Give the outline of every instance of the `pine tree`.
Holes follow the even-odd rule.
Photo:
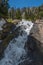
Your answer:
[[[17,9],[16,12],[16,19],[21,19],[21,14],[20,9]]]
[[[28,13],[25,9],[25,19],[29,19]]]
[[[0,3],[0,17],[7,18],[8,14],[8,9],[9,7],[8,0],[1,0]]]

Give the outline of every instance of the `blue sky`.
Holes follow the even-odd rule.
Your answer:
[[[9,0],[9,3],[10,7],[14,7],[19,8],[28,7],[39,6],[42,4],[43,4],[43,0]]]

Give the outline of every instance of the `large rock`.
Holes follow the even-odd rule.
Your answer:
[[[27,51],[27,53],[31,60],[34,60],[30,63],[26,61],[25,61],[23,65],[25,64],[26,65],[43,65],[43,22],[39,21],[41,22],[38,21],[36,22],[35,22],[33,27],[31,31],[29,37],[28,35],[28,39],[26,43],[25,47]],[[28,59],[28,61],[29,61],[29,60]]]
[[[32,35],[30,36],[32,36],[39,41],[41,42],[36,44],[39,46],[37,47],[39,47],[41,52],[43,52],[43,20],[38,20],[35,22],[30,34]]]
[[[2,18],[0,21],[0,30],[3,30],[2,26],[7,22]]]

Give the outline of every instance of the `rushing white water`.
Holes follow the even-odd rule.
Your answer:
[[[16,28],[18,28],[19,30],[19,34],[18,37],[15,38],[11,41],[10,42],[8,46],[5,51],[4,58],[0,61],[0,65],[17,65],[23,61],[25,61],[26,52],[24,48],[25,44],[25,43],[27,40],[27,36],[29,35],[30,31],[33,26],[33,23],[30,21],[31,22],[22,20],[20,23],[19,22]],[[22,61],[21,57],[24,58]],[[20,28],[21,29],[19,29],[19,28]]]

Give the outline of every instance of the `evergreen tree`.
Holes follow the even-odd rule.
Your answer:
[[[27,11],[25,9],[25,19],[29,19],[29,15]]]
[[[8,0],[1,0],[0,3],[0,17],[7,18],[8,14],[8,10],[9,6],[8,4]]]
[[[21,15],[20,9],[17,9],[16,12],[16,19],[21,19],[22,18]]]

